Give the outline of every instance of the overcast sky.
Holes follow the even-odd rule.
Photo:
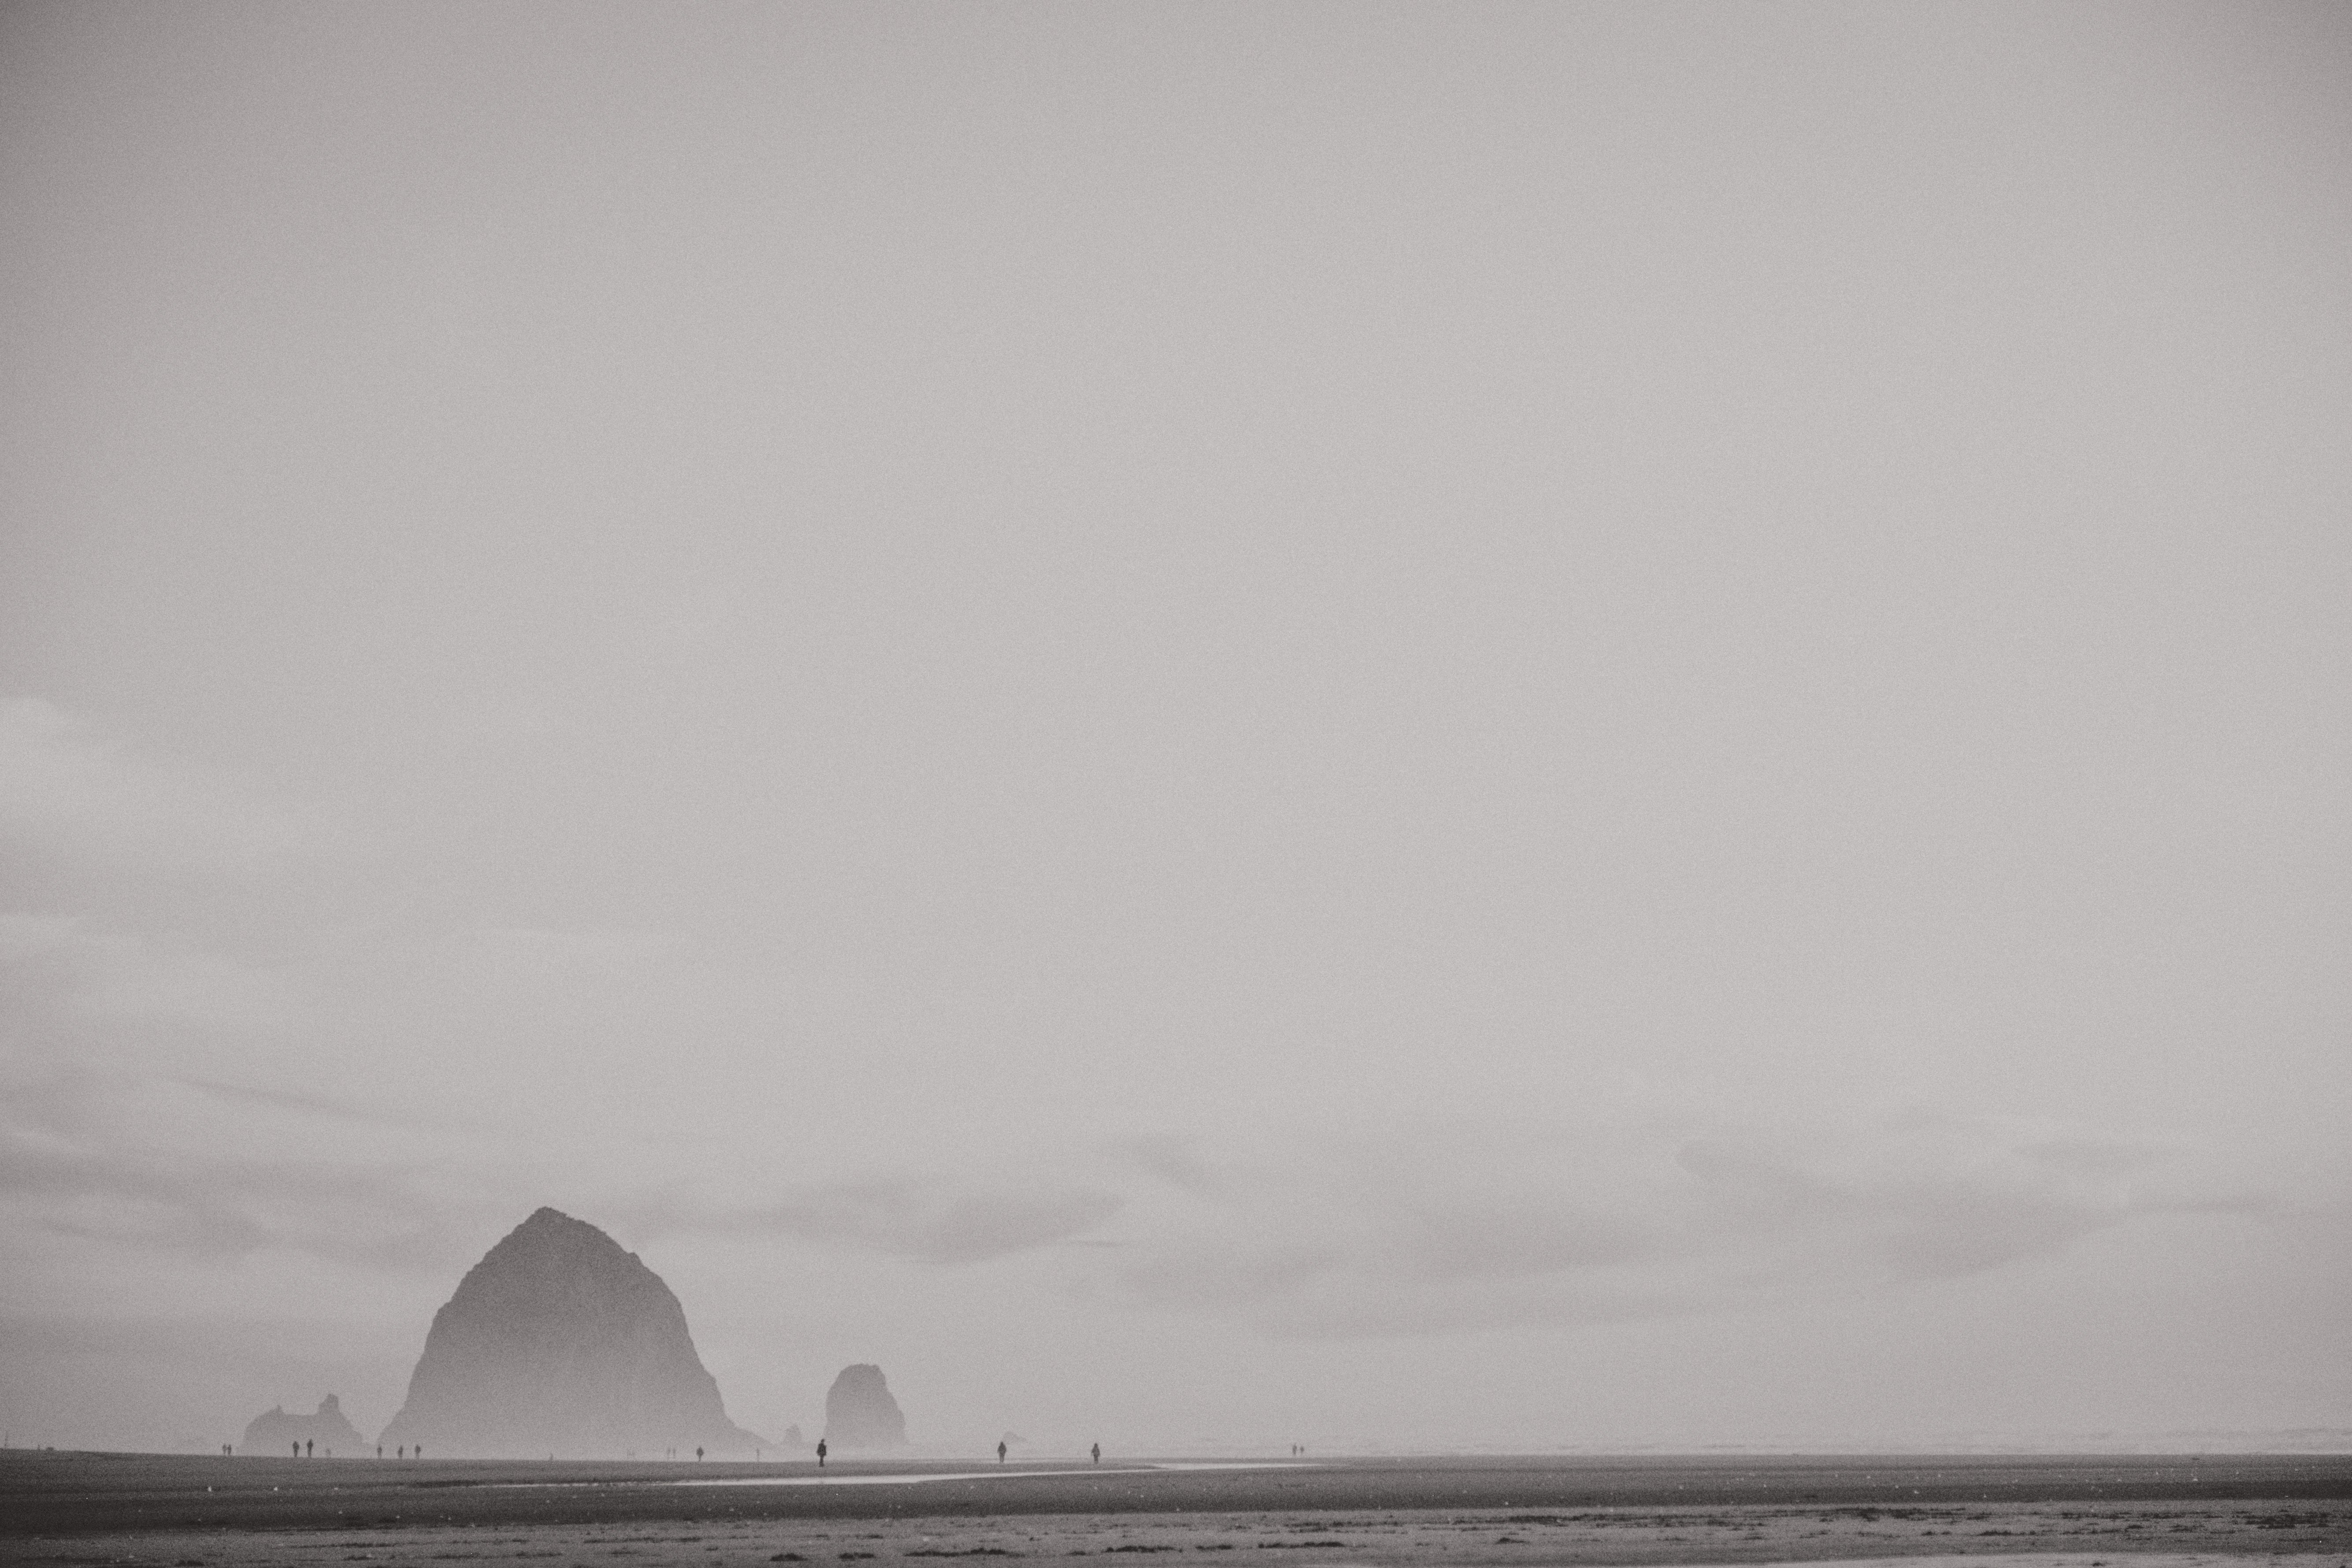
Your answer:
[[[1827,1443],[2352,1425],[2352,13],[2338,5],[14,5],[0,17],[0,1410],[15,1442],[216,1446],[264,1408],[334,1393],[371,1435],[394,1413],[432,1312],[478,1256],[541,1203],[604,1226],[674,1288],[738,1421],[814,1431],[843,1363],[879,1362],[922,1442],[1079,1446]]]

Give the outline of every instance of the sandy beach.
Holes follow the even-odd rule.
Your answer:
[[[2352,1459],[2334,1457],[1776,1459],[1379,1459],[1245,1468],[1024,1467],[986,1473],[951,1465],[845,1467],[836,1485],[680,1485],[681,1481],[809,1479],[804,1466],[415,1464],[9,1453],[0,1457],[0,1560],[30,1565],[158,1564],[169,1568],[421,1568],[447,1563],[547,1563],[572,1568],[751,1568],[771,1563],[897,1563],[932,1559],[1302,1552],[1318,1564],[1637,1564],[1902,1562],[1913,1568],[1998,1556],[2013,1568],[2094,1568],[2128,1556],[2134,1568],[2216,1568],[2285,1560],[2352,1566]]]

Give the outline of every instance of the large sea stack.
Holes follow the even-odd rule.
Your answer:
[[[320,1454],[331,1456],[339,1450],[346,1457],[357,1457],[365,1446],[363,1438],[341,1410],[337,1395],[329,1393],[313,1414],[290,1414],[277,1406],[250,1422],[242,1436],[241,1451],[264,1456],[289,1453],[293,1446],[307,1442],[313,1446],[313,1458]]]
[[[597,1227],[543,1206],[499,1243],[468,1272],[434,1321],[404,1405],[379,1439],[388,1447],[423,1445],[433,1457],[650,1457],[670,1450],[750,1451],[764,1441],[728,1420],[715,1381],[698,1359],[679,1301],[658,1277]]]
[[[846,1448],[898,1447],[906,1444],[905,1418],[887,1387],[883,1373],[877,1365],[864,1363],[846,1366],[838,1375],[826,1396],[826,1438],[832,1447]]]

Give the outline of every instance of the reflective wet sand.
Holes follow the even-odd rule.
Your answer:
[[[1299,1552],[1318,1568],[1403,1564],[1891,1563],[1927,1568],[1999,1556],[2004,1568],[2352,1568],[2352,1458],[1397,1459],[1235,1468],[851,1466],[816,1485],[808,1466],[549,1465],[193,1459],[0,1454],[0,1563],[84,1567],[131,1563],[166,1568],[435,1568],[452,1563],[555,1564],[562,1568],[754,1568],[768,1563],[889,1564],[935,1559]]]

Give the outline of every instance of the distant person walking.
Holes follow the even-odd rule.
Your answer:
[[[698,1462],[701,1461],[704,1457],[704,1448],[698,1445],[695,1451],[696,1455],[696,1458]]]
[[[1100,1461],[1101,1454],[1101,1449],[1098,1442],[1092,1446],[1090,1450],[1093,1463],[1098,1466]]]
[[[1005,1462],[1008,1450],[1006,1443],[1001,1440],[997,1447],[997,1456],[1001,1466]]]
[[[815,1449],[817,1460],[820,1469],[824,1468],[827,1452],[827,1446],[825,1441],[822,1436]]]

